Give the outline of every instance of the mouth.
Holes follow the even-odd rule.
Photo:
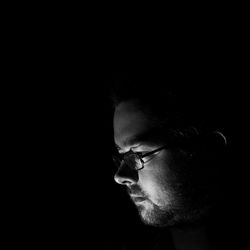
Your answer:
[[[131,196],[131,198],[135,203],[142,202],[142,201],[146,200],[146,198],[141,196]]]

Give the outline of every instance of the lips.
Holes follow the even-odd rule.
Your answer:
[[[141,202],[145,200],[146,200],[146,198],[141,196],[131,196],[132,200],[135,202]]]
[[[127,191],[129,195],[133,201],[134,202],[141,202],[145,200],[146,200],[146,196],[139,187],[140,186],[131,186],[131,187],[127,189]]]

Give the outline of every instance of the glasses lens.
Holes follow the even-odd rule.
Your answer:
[[[121,157],[117,156],[113,156],[113,160],[116,167],[119,168],[121,165],[123,160],[124,162],[124,164],[133,169],[139,170],[140,169],[143,167],[140,159],[139,156],[133,153],[131,154],[125,155],[123,159]]]
[[[142,164],[140,159],[138,155],[136,154],[131,154],[127,155],[125,158],[124,156],[124,160],[126,164],[127,165],[132,168],[137,170],[142,168]]]

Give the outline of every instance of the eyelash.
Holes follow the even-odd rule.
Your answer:
[[[145,164],[150,161],[150,160],[154,158],[155,155],[153,154],[154,155],[146,156],[144,159],[142,155],[142,157]]]
[[[145,155],[150,151],[138,151],[140,152],[136,152],[134,153],[139,153],[143,158],[143,155]]]

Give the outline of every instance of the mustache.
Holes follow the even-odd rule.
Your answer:
[[[146,195],[139,186],[135,185],[133,186],[127,187],[127,192],[130,196],[132,195],[137,196],[141,196],[146,197]]]

